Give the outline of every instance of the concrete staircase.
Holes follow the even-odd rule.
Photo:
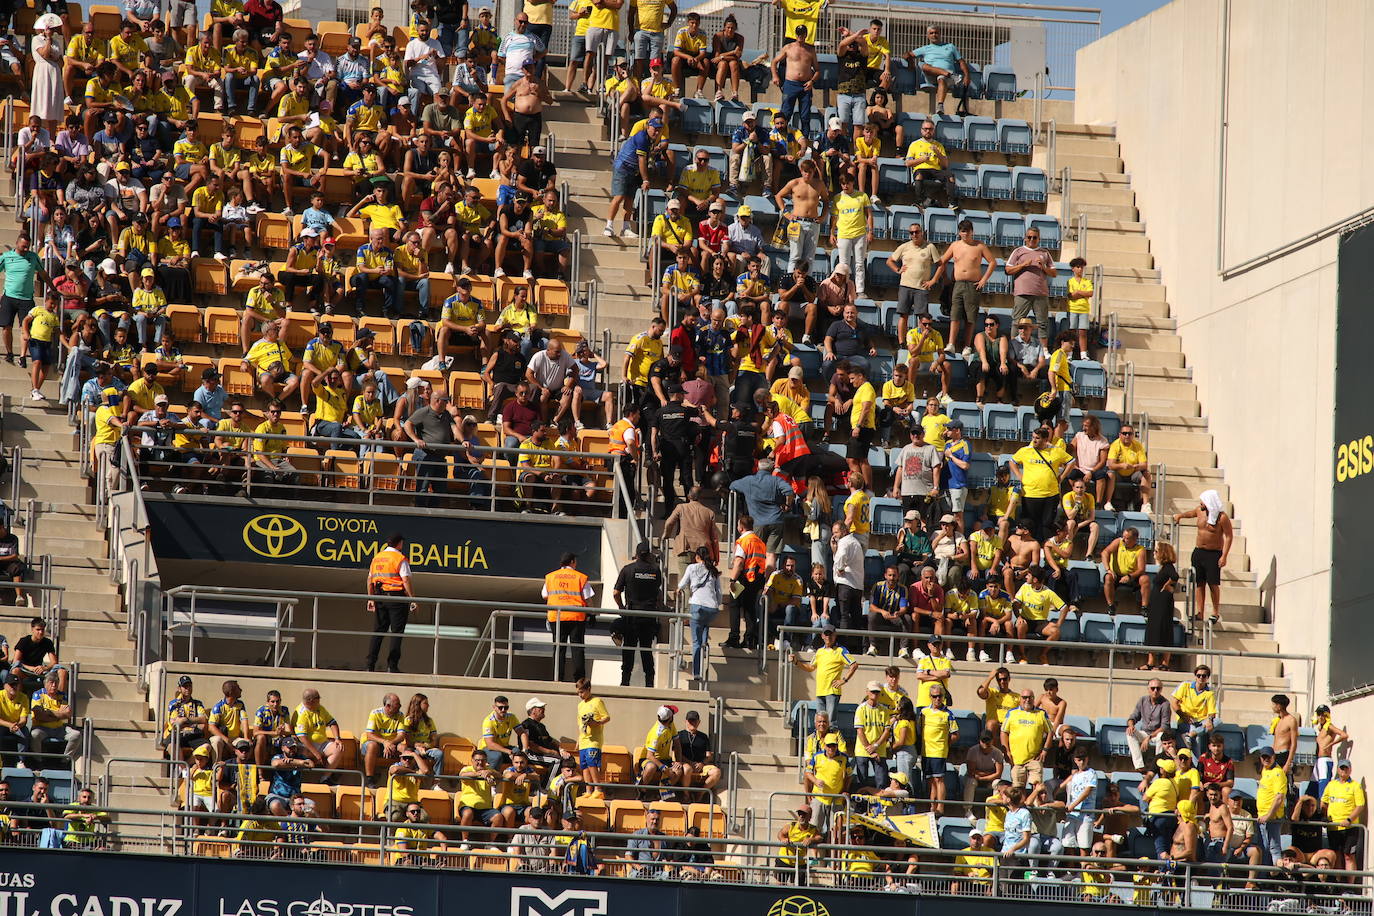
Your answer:
[[[147,758],[156,756],[155,729],[138,676],[133,642],[127,638],[127,623],[121,596],[109,579],[108,548],[87,484],[80,475],[80,458],[65,410],[57,406],[57,383],[50,380],[44,387],[49,405],[37,405],[28,400],[29,383],[26,371],[0,361],[0,386],[11,395],[12,408],[4,417],[3,446],[22,449],[21,465],[12,471],[22,475],[17,509],[25,510],[33,500],[31,564],[44,554],[51,558],[53,584],[63,586],[64,625],[57,637],[62,660],[80,663],[74,702],[78,715],[93,720],[94,730],[92,780],[103,778],[108,771],[119,794],[110,801],[115,806],[166,804],[158,788],[158,767],[152,764],[110,762],[115,758]],[[0,629],[13,640],[27,630],[28,608],[0,607]]]

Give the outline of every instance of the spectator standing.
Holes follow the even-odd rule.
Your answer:
[[[782,99],[779,115],[790,125],[801,131],[809,133],[812,107],[812,94],[815,83],[820,74],[817,56],[810,30],[799,24],[794,30],[789,30],[784,45],[771,61],[770,68],[773,72],[773,83],[781,91]]]
[[[897,340],[906,342],[909,316],[920,317],[929,314],[929,294],[935,283],[935,266],[940,257],[939,249],[928,240],[920,223],[912,223],[908,228],[908,239],[889,255],[886,262],[888,268],[899,275],[899,282],[897,306]]]
[[[1003,747],[1012,763],[1012,782],[1014,788],[1038,785],[1043,782],[1043,763],[1053,736],[1053,728],[1046,713],[1035,705],[1035,693],[1024,687],[1019,694],[1019,704],[1016,708],[1007,712],[1003,718],[1001,730]]]
[[[1361,823],[1367,810],[1367,801],[1363,786],[1351,778],[1352,767],[1350,760],[1340,760],[1335,769],[1335,778],[1328,782],[1321,793],[1321,803],[1325,817],[1328,822],[1327,835],[1329,845],[1342,856],[1344,866],[1349,872],[1359,869]]]
[[[692,678],[699,683],[703,680],[703,664],[708,648],[710,625],[719,612],[722,596],[717,559],[711,546],[703,545],[696,548],[693,562],[684,569],[679,578],[679,590],[685,590],[688,596],[688,605],[691,616],[692,655]]]
[[[665,540],[677,539],[677,569],[680,575],[688,565],[696,561],[702,548],[706,549],[713,564],[719,564],[719,531],[714,510],[703,502],[704,492],[699,484],[689,491],[687,501],[678,505],[669,516],[664,525],[663,536]]]
[[[387,664],[389,673],[397,673],[402,647],[402,637],[410,613],[414,608],[410,566],[405,553],[406,538],[398,532],[388,536],[386,546],[375,555],[370,563],[367,583],[368,595],[376,596],[367,602],[367,610],[375,616],[374,633],[365,663],[365,670],[373,671],[379,658],[385,632],[393,633]]]
[[[634,560],[621,569],[613,588],[612,595],[617,607],[626,610],[656,611],[660,609],[663,579],[659,565],[653,561],[649,542],[642,542],[637,547]],[[659,618],[624,613],[612,630],[622,646],[621,686],[629,686],[634,669],[635,649],[639,647],[646,688],[654,686],[654,646],[657,641],[659,630]]]
[[[1052,253],[1039,247],[1040,235],[1038,228],[1028,228],[1025,237],[1025,244],[1014,249],[1007,259],[1005,269],[1007,273],[1013,280],[1014,303],[1013,320],[1017,322],[1034,314],[1041,342],[1048,349],[1048,335],[1049,279],[1057,275]]]
[[[836,612],[831,621],[838,621],[841,627],[852,629],[864,629],[862,606],[865,585],[864,552],[861,538],[842,521],[836,521],[832,528],[833,579],[837,586]]]
[[[731,482],[730,489],[744,497],[746,509],[754,524],[757,536],[763,541],[765,550],[764,574],[777,567],[777,556],[784,546],[784,515],[791,511],[795,498],[795,493],[782,479],[773,473],[774,467],[770,459],[759,460],[756,472]]]
[[[1054,534],[1055,517],[1059,507],[1061,480],[1072,467],[1074,460],[1062,447],[1050,444],[1048,430],[1042,427],[1035,430],[1030,444],[1018,450],[1012,457],[1012,472],[1022,484],[1021,517],[1027,520],[1033,538],[1042,542]]]
[[[546,626],[555,639],[554,651],[556,664],[561,664],[566,652],[569,661],[560,673],[563,680],[582,681],[586,674],[585,655],[586,609],[595,593],[586,575],[577,569],[577,554],[568,552],[562,555],[559,568],[547,574],[541,594],[549,607]]]
[[[866,295],[866,274],[868,255],[868,247],[873,237],[873,205],[869,196],[856,188],[856,178],[850,170],[840,174],[840,191],[831,201],[829,212],[831,246],[837,249],[837,264],[849,264],[854,278],[857,296],[863,299]]]
[[[1288,773],[1277,760],[1274,747],[1264,746],[1258,752],[1261,768],[1256,798],[1256,810],[1260,844],[1267,854],[1271,862],[1277,864],[1283,848],[1282,840],[1284,832],[1289,783]]]
[[[815,695],[818,707],[816,718],[819,734],[825,734],[819,730],[823,714],[826,725],[834,720],[842,694],[842,688],[858,670],[858,663],[844,646],[838,644],[834,626],[826,626],[821,630],[822,646],[816,650],[810,663],[802,660],[794,653],[790,656],[794,665],[816,675]],[[822,749],[813,749],[813,754],[818,752]]]
[[[1191,558],[1195,580],[1196,619],[1204,617],[1207,597],[1211,597],[1213,610],[1207,621],[1214,625],[1220,622],[1220,590],[1221,570],[1225,567],[1234,539],[1232,523],[1216,490],[1212,489],[1203,492],[1200,497],[1200,506],[1188,512],[1176,514],[1172,517],[1176,523],[1189,518],[1195,519],[1197,529],[1195,545]]]
[[[1158,568],[1154,576],[1148,607],[1145,641],[1148,646],[1175,646],[1175,602],[1179,577],[1176,565],[1176,555],[1172,544],[1161,542],[1157,545],[1155,558]],[[1160,655],[1157,666],[1161,670],[1169,670],[1172,654],[1166,651]],[[1156,667],[1155,653],[1150,652],[1144,667],[1149,668]]]
[[[966,218],[958,223],[958,238],[945,249],[934,276],[934,285],[939,283],[951,264],[954,284],[951,296],[950,329],[946,350],[953,352],[957,349],[962,324],[966,324],[962,354],[965,359],[970,359],[973,352],[971,348],[977,325],[983,292],[996,266],[996,257],[988,246],[975,238],[973,223]]]
[[[966,772],[963,788],[965,802],[984,802],[993,794],[994,784],[1001,778],[1007,759],[1001,748],[995,743],[996,737],[993,731],[986,728],[980,732],[978,742],[967,751],[965,756]],[[976,812],[970,812],[970,818],[976,820]]]

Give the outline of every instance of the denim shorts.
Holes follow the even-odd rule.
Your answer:
[[[840,94],[838,98],[836,115],[844,125],[862,126],[867,123],[866,112],[866,97],[862,94]]]
[[[656,32],[640,29],[633,35],[633,60],[646,60],[656,58],[662,58],[665,40],[665,34],[661,32]]]

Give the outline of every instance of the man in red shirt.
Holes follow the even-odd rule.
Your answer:
[[[1223,736],[1213,732],[1208,741],[1208,752],[1199,759],[1198,764],[1203,786],[1216,783],[1224,790],[1229,790],[1234,784],[1235,763],[1225,754]]]
[[[724,205],[718,198],[709,205],[707,219],[700,221],[697,228],[698,234],[695,244],[698,249],[700,269],[704,277],[709,275],[713,258],[724,255],[727,245],[728,226],[723,222]]]
[[[679,325],[671,331],[669,344],[681,347],[683,374],[689,378],[695,376],[698,363],[698,357],[695,351],[695,346],[698,321],[698,313],[693,310],[684,310],[681,316]]]
[[[908,588],[908,603],[914,618],[917,633],[937,633],[936,621],[944,619],[945,612],[944,605],[945,590],[937,583],[936,570],[932,567],[927,566],[922,568],[920,578]]]

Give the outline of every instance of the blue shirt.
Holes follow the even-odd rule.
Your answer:
[[[639,170],[638,159],[641,155],[647,158],[649,152],[656,143],[645,130],[633,135],[622,144],[614,159],[614,167],[617,172],[637,174]]]
[[[96,408],[104,405],[104,400],[102,392],[105,387],[113,387],[119,390],[122,396],[127,386],[118,376],[112,376],[110,383],[102,386],[98,378],[92,378],[86,381],[82,387],[80,396],[81,402],[91,407]]]
[[[275,763],[283,758],[279,756],[273,759],[274,769],[272,770],[271,785],[269,789],[269,794],[289,799],[293,795],[299,793],[303,778],[299,769],[275,769]]]
[[[704,366],[708,375],[728,375],[732,365],[733,341],[731,333],[725,329],[717,330],[708,325],[698,330],[696,339],[695,348],[698,358]]]
[[[876,584],[871,591],[870,604],[875,606],[889,613],[896,613],[905,608],[908,603],[903,589],[889,587],[885,581]]]
[[[756,529],[764,526],[781,524],[783,520],[782,509],[788,499],[794,495],[791,487],[769,472],[760,471],[735,481],[731,484],[730,489],[741,494],[745,498],[749,515],[753,517]]]
[[[971,451],[967,439],[961,439],[957,442],[947,442],[942,463],[942,471],[946,481],[945,485],[947,489],[967,489],[967,469],[959,467],[947,459],[952,455],[967,462]]]
[[[0,255],[0,271],[4,272],[5,277],[3,291],[5,297],[32,302],[34,298],[34,278],[37,271],[41,269],[40,258],[31,250],[22,254],[11,248]]]
[[[731,136],[732,143],[744,143],[752,140],[758,143],[767,143],[767,131],[758,126],[756,121],[756,127],[751,131],[744,123],[735,128]]]
[[[355,59],[346,53],[335,58],[335,66],[337,74],[340,80],[344,82],[365,80],[371,73],[371,63],[367,56],[360,53]]]
[[[945,43],[941,44],[929,44],[921,46],[913,51],[914,55],[922,59],[924,63],[937,68],[953,72],[957,70],[957,62],[963,59],[956,46],[952,43]]]
[[[330,227],[337,225],[334,217],[326,211],[310,207],[301,212],[302,229],[313,228],[323,236],[329,234]]]
[[[1006,816],[1004,824],[1003,845],[1004,849],[1019,842],[1025,832],[1034,832],[1034,827],[1030,810],[1027,806],[1014,810],[1009,810]]]
[[[201,406],[205,413],[217,420],[221,418],[222,409],[227,397],[227,391],[222,384],[212,391],[202,385],[195,390],[193,397],[194,401]]]

